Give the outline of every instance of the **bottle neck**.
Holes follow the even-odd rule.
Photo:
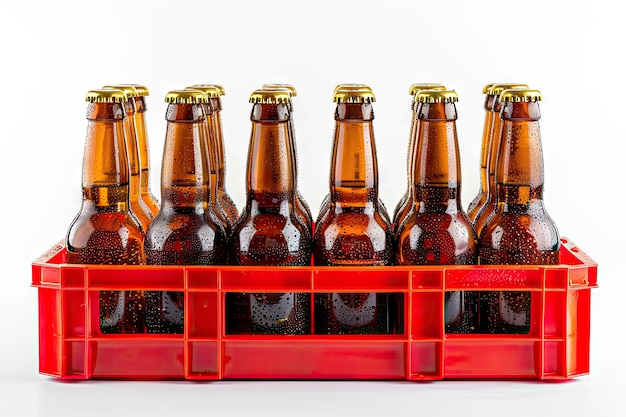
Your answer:
[[[541,140],[539,124],[540,114],[538,102],[504,103],[501,110],[502,126],[502,136],[496,175],[496,185],[498,202],[507,205],[526,205],[532,200],[542,200],[543,196],[544,172]]]
[[[125,104],[125,109],[126,117],[124,120],[124,130],[128,155],[129,165],[129,188],[131,204],[139,200],[140,188],[141,188],[140,177],[140,159],[138,143],[135,122],[136,109],[135,102],[135,98],[131,97]]]
[[[139,157],[140,169],[142,173],[148,173],[150,164],[149,159],[149,151],[147,135],[145,113],[147,109],[144,97],[135,97],[135,104],[136,110],[134,116],[134,125],[136,134]],[[145,175],[146,179],[145,184],[145,191],[148,191],[147,187],[148,187],[147,175]],[[142,191],[144,191],[144,185],[142,180]]]
[[[481,179],[481,190],[484,194],[488,188],[489,174],[488,172],[489,160],[491,153],[491,131],[493,126],[495,113],[494,113],[493,108],[495,99],[495,95],[488,94],[486,97],[484,106],[485,110],[485,117],[483,129],[483,135],[481,145],[481,165],[480,169]]]
[[[248,161],[247,177],[248,205],[254,200],[261,207],[278,207],[284,199],[293,203],[294,196],[293,161],[293,154],[291,147],[288,122],[290,115],[287,106],[283,104],[254,104],[251,114],[252,128]]]
[[[288,103],[288,107],[290,115],[288,122],[289,128],[289,134],[290,148],[292,153],[293,167],[293,172],[292,174],[294,183],[294,187],[297,191],[298,185],[298,163],[296,143],[295,136],[295,129],[293,119],[293,105],[291,101]]]
[[[225,163],[224,146],[222,130],[221,117],[222,106],[220,98],[212,98],[209,103],[211,110],[211,115],[207,118],[213,135],[212,142],[215,149],[215,163],[217,171],[217,189],[223,191],[225,190]]]
[[[413,162],[415,155],[415,148],[417,141],[417,136],[419,129],[419,114],[421,103],[413,101],[411,106],[412,114],[409,136],[409,144],[407,158],[407,171],[409,178],[409,182],[413,177],[412,169],[413,167]]]
[[[371,104],[349,103],[341,103],[336,106],[335,121],[336,119],[330,182],[330,202],[337,207],[343,207],[364,208],[373,204],[375,208],[378,203],[378,181],[376,152],[373,129],[373,122],[374,116]]]
[[[205,103],[204,108],[205,115],[204,126],[204,137],[206,141],[206,145],[205,148],[207,152],[206,158],[208,163],[211,180],[212,188],[210,191],[210,196],[217,198],[217,186],[220,182],[219,167],[219,159],[218,155],[219,151],[217,143],[217,136],[214,123],[214,111],[210,103]]]
[[[210,173],[207,158],[205,131],[205,115],[202,104],[169,104],[166,113],[167,122],[161,174],[161,208],[174,206],[181,207],[194,207],[199,210],[208,203],[210,184]]]
[[[129,202],[129,176],[128,157],[124,133],[124,124],[125,116],[123,104],[117,103],[89,103],[87,113],[88,125],[82,175],[83,203],[94,204],[101,207],[108,207],[117,211],[127,211]]]
[[[413,168],[413,182],[416,202],[423,203],[444,203],[449,205],[451,200],[455,201],[455,206],[460,204],[459,200],[461,176],[459,152],[456,129],[456,123],[457,115],[454,103],[423,103],[419,111],[420,124],[416,146],[416,155]]]
[[[493,106],[491,111],[492,115],[492,125],[489,132],[489,152],[487,168],[488,178],[488,200],[493,203],[498,199],[495,191],[496,187],[496,182],[495,178],[501,142],[502,126],[502,120],[500,114],[501,108],[501,104],[499,100],[499,96],[494,96]]]

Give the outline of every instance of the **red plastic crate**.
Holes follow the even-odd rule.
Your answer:
[[[597,264],[567,239],[562,238],[561,265],[545,266],[437,266],[343,267],[127,266],[67,265],[65,248],[59,243],[32,264],[32,285],[38,288],[40,373],[64,379],[177,379],[200,380],[240,379],[393,379],[416,380],[467,379],[524,379],[559,380],[589,373],[590,337],[590,290],[597,286]],[[405,334],[399,335],[352,335],[254,336],[225,334],[224,301],[226,292],[382,292],[403,294]],[[531,292],[531,331],[524,335],[449,334],[444,333],[444,292],[452,290],[521,290]],[[185,334],[101,334],[99,326],[98,303],[100,290],[155,290],[182,291],[185,295]]]

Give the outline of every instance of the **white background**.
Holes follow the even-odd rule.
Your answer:
[[[186,415],[346,415],[505,415],[509,416],[576,415],[595,416],[626,415],[623,394],[626,363],[623,352],[626,315],[621,295],[625,291],[623,235],[624,175],[623,55],[626,33],[618,1],[459,1],[434,2],[350,1],[145,1],[1,1],[0,6],[0,197],[2,284],[0,291],[0,416]],[[223,119],[227,167],[227,188],[240,208],[244,201],[244,167],[250,131],[248,95],[256,88],[270,82],[292,83],[298,89],[294,114],[300,166],[299,189],[315,213],[327,191],[333,125],[332,89],[339,82],[369,83],[377,97],[374,126],[378,150],[381,197],[391,211],[405,190],[405,159],[410,117],[408,87],[415,82],[439,82],[459,92],[458,127],[463,176],[463,207],[477,194],[480,143],[484,116],[482,87],[490,82],[524,82],[543,93],[541,126],[546,173],[545,192],[546,207],[563,236],[567,236],[599,263],[599,288],[592,291],[591,374],[562,384],[527,382],[437,382],[430,384],[381,382],[223,382],[209,384],[150,382],[99,382],[63,383],[38,374],[36,289],[30,287],[32,261],[62,238],[79,207],[82,157],[86,128],[84,96],[87,90],[111,83],[141,83],[149,87],[147,122],[151,148],[152,190],[159,195],[159,172],[165,125],[165,92],[196,83],[219,83],[225,87]]]

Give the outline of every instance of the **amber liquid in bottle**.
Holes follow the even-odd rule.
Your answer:
[[[247,193],[246,206],[235,227],[232,237],[232,251],[231,258],[236,265],[257,266],[302,266],[311,264],[311,237],[308,226],[302,222],[295,209],[295,194],[293,176],[293,154],[290,148],[289,131],[289,111],[285,102],[264,104],[254,103],[251,114],[252,129],[247,168]],[[311,330],[311,297],[309,293],[226,293],[227,334],[277,334],[290,335],[309,334]]]
[[[83,163],[82,185],[83,191],[82,205],[80,211],[71,224],[66,238],[67,262],[73,264],[134,265],[138,265],[144,262],[143,242],[144,234],[137,220],[129,211],[129,169],[123,122],[125,115],[122,103],[89,103],[87,111],[88,127]],[[100,327],[101,333],[143,333],[145,328],[144,305],[143,293],[139,291],[101,291],[99,297]]]
[[[373,130],[373,114],[372,103],[338,103],[335,115],[336,120],[330,178],[329,209],[316,228],[314,239],[314,261],[316,265],[351,266],[365,266],[390,265],[393,259],[393,240],[390,222],[383,216],[379,203],[376,152]],[[403,332],[398,313],[400,298],[388,293],[316,293],[315,298],[315,334],[387,334]]]
[[[540,114],[538,102],[502,103],[503,130],[496,177],[497,207],[495,213],[484,230],[479,243],[480,264],[529,265],[541,264],[546,265],[560,263],[559,255],[560,241],[557,228],[545,209],[543,201],[544,168],[539,123]],[[486,333],[529,334],[532,325],[531,308],[531,293],[526,291],[500,291],[481,293],[481,332]]]
[[[146,263],[150,265],[214,265],[223,264],[225,260],[226,240],[224,229],[215,223],[208,211],[208,198],[211,177],[207,159],[204,124],[205,115],[201,104],[192,104],[170,103],[166,115],[167,125],[161,176],[161,205],[160,210],[148,229],[145,241]],[[184,296],[183,292],[146,291],[147,309],[146,316],[147,332],[152,333],[184,333]]]
[[[456,109],[453,102],[440,102],[436,103],[420,103],[417,111],[420,122],[417,136],[415,157],[411,171],[413,173],[414,201],[404,221],[396,232],[397,240],[396,263],[402,265],[471,265],[477,262],[477,248],[475,232],[461,204],[461,169],[455,121],[457,117]],[[447,333],[472,333],[477,331],[477,292],[461,291],[446,292],[444,303],[445,329]]]

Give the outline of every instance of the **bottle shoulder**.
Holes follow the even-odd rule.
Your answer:
[[[508,212],[496,211],[492,218],[484,229],[480,238],[481,248],[495,248],[520,251],[527,250],[539,250],[543,251],[557,250],[559,245],[560,238],[558,230],[555,223],[545,211],[515,212]]]
[[[162,234],[169,230],[168,234],[185,233],[192,233],[197,230],[205,230],[210,229],[215,231],[219,235],[223,235],[221,228],[212,220],[210,214],[206,210],[202,210],[192,207],[174,207],[176,208],[162,209],[160,210],[150,224],[146,234],[146,238],[158,234]]]
[[[82,212],[73,219],[66,236],[66,245],[68,252],[68,263],[104,264],[138,264],[143,262],[143,245],[145,236],[143,231],[134,218],[126,213],[112,212],[104,212],[86,213]]]
[[[414,232],[418,230],[422,233],[432,232],[453,234],[462,230],[469,237],[475,236],[475,231],[467,215],[462,211],[457,211],[452,213],[442,212],[422,212],[413,210],[407,214],[403,223],[399,225],[397,232],[398,235]]]
[[[364,234],[370,229],[374,228],[382,231],[386,234],[391,234],[392,229],[390,224],[381,213],[376,211],[372,212],[362,211],[339,211],[328,210],[316,225],[316,230],[315,235],[318,236],[323,234],[328,235],[329,233],[336,234]]]

